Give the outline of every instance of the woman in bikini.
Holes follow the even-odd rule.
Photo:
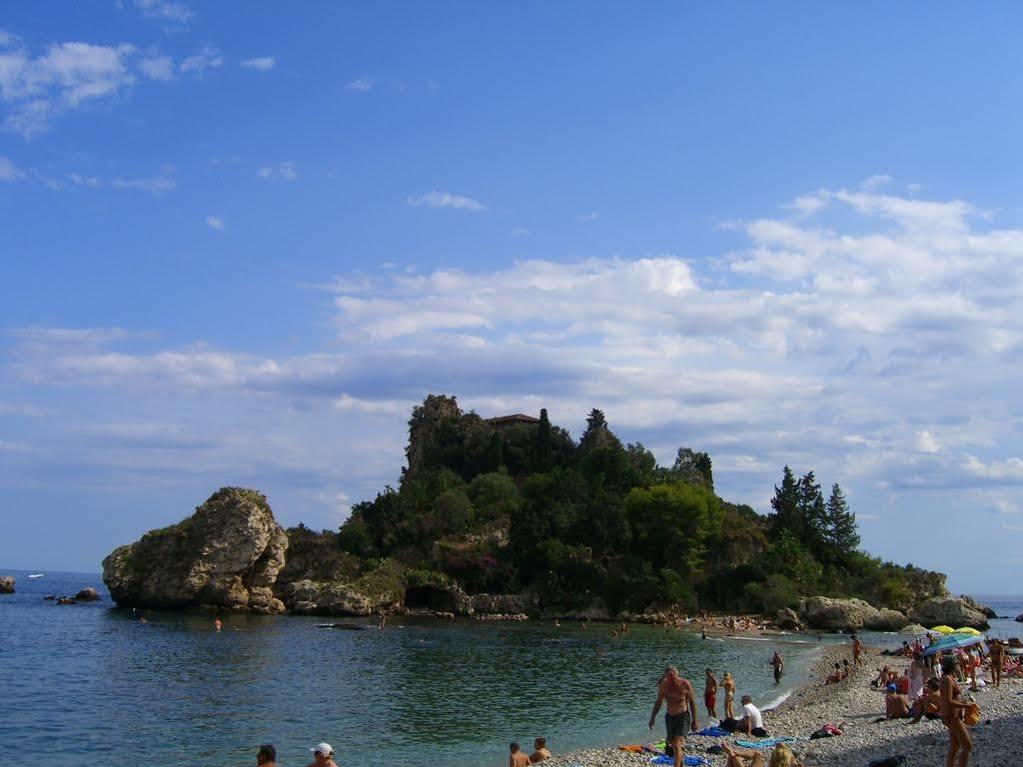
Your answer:
[[[722,686],[725,694],[724,703],[724,714],[726,719],[734,719],[733,703],[736,687],[733,678],[729,672],[725,672],[722,682]]]
[[[940,694],[940,712],[942,720],[950,734],[950,744],[945,763],[946,767],[966,767],[969,761],[973,745],[972,740],[966,725],[963,720],[963,713],[974,704],[960,700],[961,690],[957,680],[957,663],[955,658],[945,658],[941,663],[942,671]],[[958,753],[958,766],[955,762]]]

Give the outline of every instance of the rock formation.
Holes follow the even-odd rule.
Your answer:
[[[1016,616],[1015,621],[1023,623],[1023,613],[1019,614],[1021,615]]]
[[[810,627],[823,630],[836,631],[867,629],[885,631],[897,631],[910,622],[901,612],[886,608],[878,609],[860,599],[839,599],[824,597],[810,597],[802,607],[802,616]]]
[[[114,601],[120,606],[141,607],[181,607],[210,606],[231,610],[264,613],[282,612],[285,606],[272,594],[272,588],[282,567],[288,542],[286,534],[276,522],[264,496],[256,491],[239,488],[223,488],[211,496],[191,517],[171,527],[150,531],[135,543],[116,548],[103,562],[103,579]]]
[[[15,578],[10,576],[2,576],[0,579],[0,594],[6,594],[15,593]]]
[[[91,587],[87,587],[80,590],[73,598],[77,601],[97,601],[101,598],[97,590]]]
[[[988,629],[989,625],[985,614],[975,607],[976,603],[971,600],[968,602],[962,598],[950,598],[932,598],[918,605],[912,610],[910,615],[911,619],[928,627],[939,625],[946,625],[956,628],[967,626],[980,630]]]
[[[996,611],[990,607],[979,603],[971,597],[966,595],[960,595],[959,599],[960,599],[968,606],[980,612],[987,618],[997,618],[998,616]]]
[[[797,613],[793,610],[789,608],[784,608],[778,611],[775,622],[779,629],[799,631],[802,627],[802,624]]]

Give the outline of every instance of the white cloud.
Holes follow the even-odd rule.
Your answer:
[[[581,214],[577,216],[577,220],[581,222],[590,222],[595,221],[599,219],[599,213],[595,211],[592,211],[587,213]]]
[[[282,162],[279,167],[279,172],[282,178],[289,181],[292,181],[296,179],[298,174],[294,162]]]
[[[196,16],[194,12],[184,4],[167,0],[135,0],[135,4],[142,12],[145,17],[153,19],[178,23],[186,23]]]
[[[12,182],[21,180],[25,177],[25,173],[18,168],[9,158],[0,155],[0,182]]]
[[[345,86],[346,90],[358,92],[369,92],[374,86],[374,80],[367,78],[359,78],[348,82]]]
[[[516,227],[509,232],[510,236],[518,238],[528,236],[531,234],[530,230],[522,227]]]
[[[261,71],[268,71],[274,69],[276,62],[275,57],[257,57],[244,60],[240,62],[240,67]]]
[[[186,73],[191,73],[197,76],[201,77],[207,70],[221,68],[224,62],[221,52],[217,49],[210,46],[206,46],[198,53],[182,60],[180,67],[181,72]]]
[[[941,451],[941,446],[933,433],[928,430],[917,431],[916,440],[916,449],[925,453],[937,453]]]
[[[172,178],[165,175],[149,178],[115,178],[110,181],[110,186],[115,189],[123,189],[144,191],[156,194],[167,192],[173,190],[176,186],[176,181]]]
[[[469,197],[438,191],[433,191],[417,196],[411,196],[407,198],[408,204],[414,207],[450,208],[474,211],[484,211],[487,207],[478,201]]]
[[[986,462],[972,455],[967,458],[966,467],[967,471],[974,475],[988,480],[1001,481],[1023,481],[1023,459],[1014,456],[1001,461],[997,460]]]
[[[170,57],[164,56],[155,56],[141,59],[139,66],[143,74],[150,79],[166,81],[173,79],[175,70],[173,61]]]
[[[218,231],[222,231],[224,228],[223,220],[219,217],[210,215],[206,217],[206,224],[211,228]]]
[[[876,174],[867,178],[861,182],[860,187],[865,190],[870,191],[874,191],[893,182],[894,179],[890,176],[886,174]]]

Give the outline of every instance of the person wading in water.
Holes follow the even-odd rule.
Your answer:
[[[667,668],[658,683],[658,695],[649,722],[649,728],[653,728],[663,701],[667,703],[667,710],[665,718],[666,744],[671,747],[675,767],[682,767],[684,754],[684,740],[687,734],[698,729],[693,688],[689,681],[681,678],[676,667],[672,666]]]

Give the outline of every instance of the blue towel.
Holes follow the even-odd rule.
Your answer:
[[[697,735],[713,737],[729,737],[733,734],[717,726],[710,726],[693,734]]]
[[[736,744],[742,747],[756,749],[763,748],[772,748],[777,745],[796,742],[797,738],[787,737],[773,737],[755,741],[745,740],[737,740]]]
[[[704,757],[696,756],[685,756],[683,762],[688,767],[705,767],[711,765],[710,761]],[[674,762],[672,758],[665,755],[659,755],[650,760],[650,764],[665,765],[672,765]]]

